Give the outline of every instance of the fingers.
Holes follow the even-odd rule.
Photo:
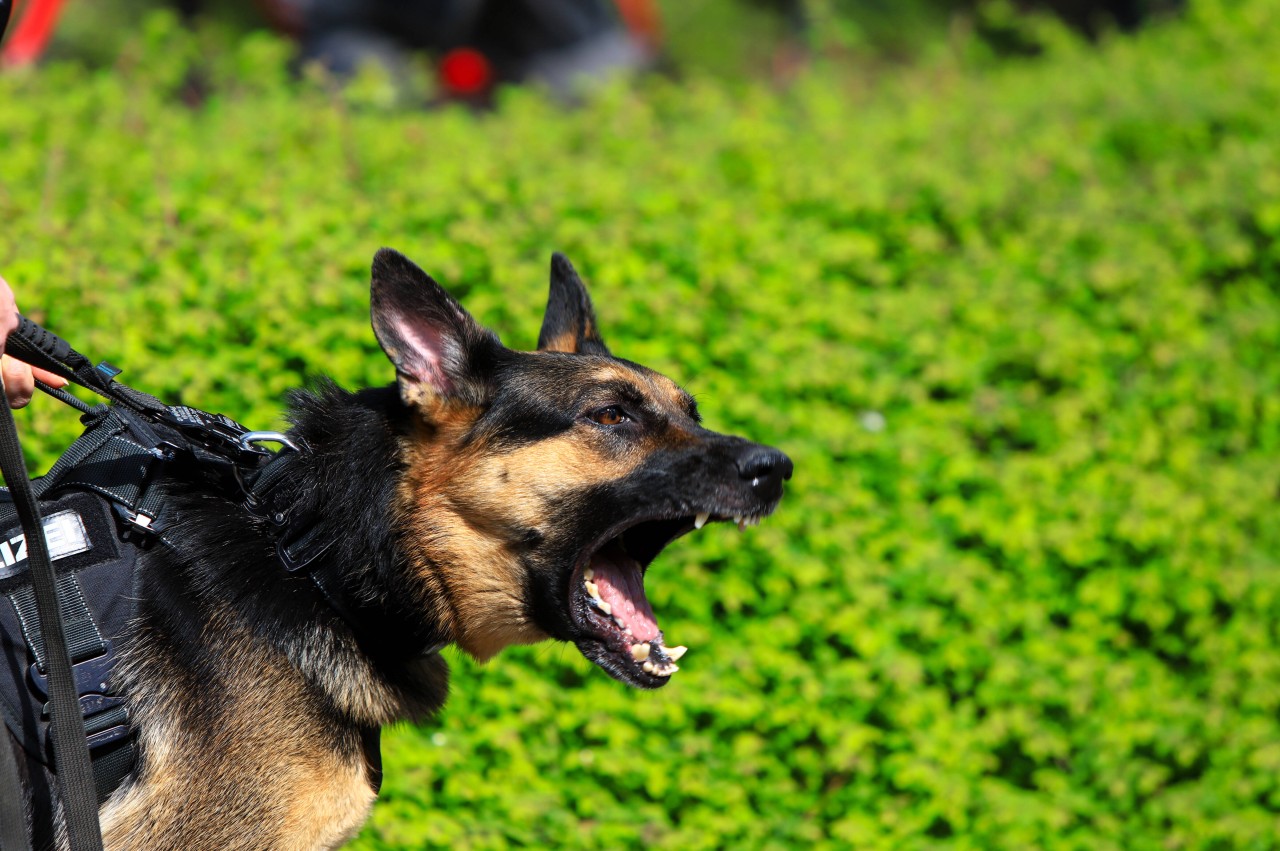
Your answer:
[[[3,376],[5,394],[10,406],[14,408],[20,408],[29,403],[35,390],[34,379],[31,367],[6,355],[0,358],[0,372]]]
[[[68,383],[64,378],[42,369],[32,367],[5,355],[0,363],[0,375],[4,376],[5,394],[11,407],[20,408],[28,404],[35,390],[35,380],[37,379],[53,387],[63,387]],[[0,352],[3,352],[8,335],[18,327],[19,315],[14,295],[8,283],[0,275]]]
[[[0,351],[4,350],[3,345],[9,333],[16,329],[18,324],[18,310],[16,306],[14,294],[6,281],[0,276]]]
[[[34,378],[52,387],[59,388],[66,386],[68,382],[67,379],[46,370],[36,367],[31,367]]]

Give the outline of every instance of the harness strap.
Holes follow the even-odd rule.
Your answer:
[[[105,655],[109,644],[103,639],[84,599],[80,585],[74,573],[65,573],[56,577],[55,582],[68,649],[73,667],[87,660]],[[36,658],[37,671],[43,676],[48,670],[45,651],[45,637],[41,628],[34,588],[30,585],[23,585],[12,591],[8,596],[18,616],[26,643]]]

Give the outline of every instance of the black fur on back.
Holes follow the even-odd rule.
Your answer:
[[[426,649],[445,643],[436,614],[446,602],[426,600],[408,581],[405,562],[390,521],[394,491],[402,470],[398,441],[410,416],[393,386],[349,392],[326,380],[312,391],[294,391],[290,398],[291,436],[303,449],[275,461],[289,468],[276,505],[295,517],[311,518],[330,545],[308,570],[289,575],[276,557],[274,525],[248,510],[225,478],[198,467],[176,469],[167,484],[173,516],[163,535],[173,546],[156,548],[145,558],[138,591],[140,622],[147,625],[150,640],[162,635],[166,648],[197,681],[205,661],[201,634],[216,612],[230,612],[260,640],[296,659],[302,654],[324,665],[323,654],[359,653],[387,687],[404,694],[412,715],[435,710],[444,700],[445,682],[439,682],[439,694],[422,694],[421,672],[412,665]],[[339,579],[343,608],[357,616],[354,626],[330,606],[308,573],[323,570]]]

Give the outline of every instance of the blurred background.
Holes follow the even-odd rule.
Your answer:
[[[226,413],[255,428],[281,427],[284,391],[329,373],[346,386],[387,383],[393,376],[368,327],[368,261],[382,244],[407,252],[514,347],[534,346],[553,249],[567,252],[589,284],[611,349],[676,377],[696,395],[709,426],[784,447],[797,466],[779,513],[745,535],[720,526],[675,543],[651,569],[646,587],[671,640],[692,647],[675,682],[657,694],[628,691],[563,646],[518,647],[481,667],[449,649],[454,695],[438,719],[385,734],[386,785],[356,849],[1268,849],[1280,846],[1280,8],[1267,0],[1103,1],[902,0],[495,2],[24,0],[0,55],[0,267],[25,311],[89,354],[124,367],[124,381],[167,399]],[[80,429],[62,405],[38,400],[18,417],[32,466],[46,469]]]
[[[131,34],[127,25],[158,9],[170,9],[191,26],[222,29],[228,37],[270,30],[297,43],[296,64],[315,61],[339,75],[352,75],[363,63],[376,63],[406,81],[427,64],[438,96],[476,99],[503,82],[539,82],[567,95],[575,77],[598,79],[609,71],[647,70],[709,72],[719,76],[788,79],[817,55],[883,63],[911,61],[974,30],[992,51],[1004,54],[1035,54],[1041,47],[1019,16],[1030,11],[1050,15],[1091,40],[1113,31],[1131,32],[1153,18],[1165,17],[1182,6],[1181,0],[1026,0],[1016,5],[967,0],[693,0],[335,0],[113,0],[88,4],[56,0],[16,0],[18,23],[2,57],[9,66],[32,63],[44,56],[105,64],[117,57]]]

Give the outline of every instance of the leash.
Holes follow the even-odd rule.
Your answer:
[[[59,782],[69,843],[72,851],[99,851],[103,848],[98,816],[96,789],[80,704],[65,636],[52,565],[37,502],[31,487],[14,420],[6,401],[0,407],[0,468],[14,498],[27,543],[29,567],[44,642],[49,690],[49,706]],[[9,817],[6,813],[5,848],[29,848],[24,834],[20,845],[10,835]],[[19,806],[23,796],[19,787],[5,797]],[[17,778],[15,763],[10,773]],[[6,742],[5,752],[13,755]]]

